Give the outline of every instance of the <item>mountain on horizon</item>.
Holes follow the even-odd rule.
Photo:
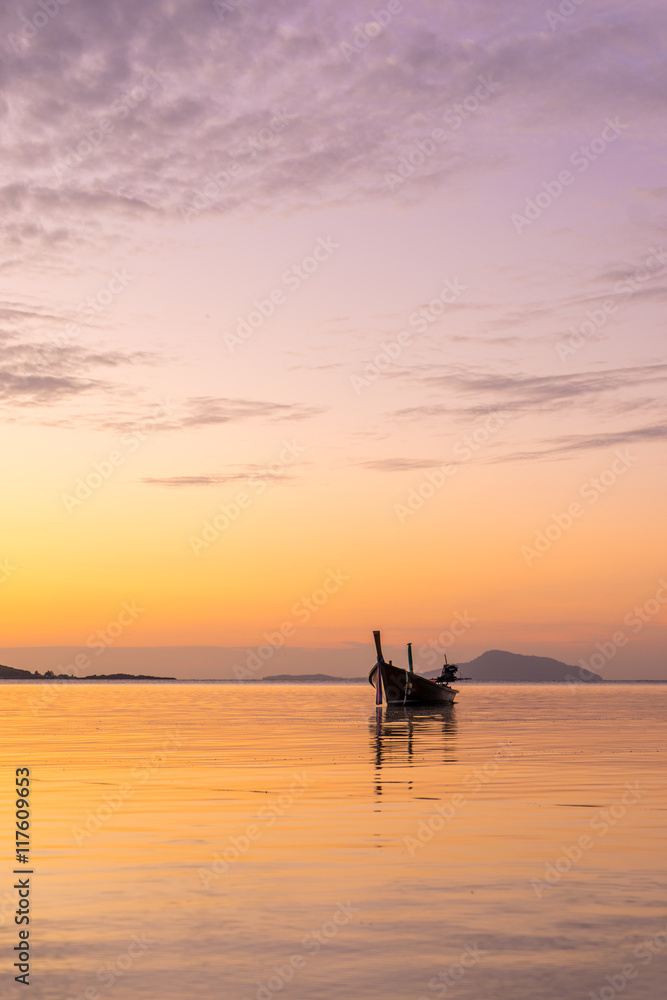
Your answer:
[[[499,650],[488,650],[470,662],[458,664],[461,675],[476,681],[549,682],[559,682],[571,680],[578,682],[585,683],[578,667],[566,664],[553,658],[520,654]],[[602,682],[603,678],[598,674],[591,672],[587,682]],[[440,670],[427,672],[424,676],[432,678],[440,675]]]

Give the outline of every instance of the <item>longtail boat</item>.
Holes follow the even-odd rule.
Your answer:
[[[398,667],[384,659],[381,646],[380,631],[373,631],[378,660],[369,673],[369,682],[376,690],[376,705],[382,705],[383,695],[388,705],[405,705],[452,704],[458,690],[451,687],[449,681],[455,678],[457,669],[456,665],[446,665],[443,676],[433,680],[414,673],[413,667],[411,643],[408,644],[408,670]]]

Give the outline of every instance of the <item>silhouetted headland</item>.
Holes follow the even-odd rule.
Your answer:
[[[21,669],[0,665],[0,679],[13,680],[70,680],[74,681],[105,680],[119,680],[142,681],[148,680],[165,681],[173,681],[177,678],[169,677],[161,677],[149,675],[136,675],[124,673],[119,673],[103,675],[91,675],[80,677],[68,674],[55,674],[51,669],[42,674]]]

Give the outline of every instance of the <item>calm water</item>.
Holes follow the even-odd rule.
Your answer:
[[[169,998],[414,1000],[450,997],[475,1000],[589,999],[591,990],[603,1000],[663,997],[667,970],[665,731],[667,686],[566,687],[556,686],[463,686],[454,709],[384,710],[377,720],[371,687],[103,685],[58,686],[56,698],[35,717],[29,703],[40,700],[42,686],[3,684],[2,796],[3,914],[13,913],[13,769],[29,765],[32,772],[34,866],[31,931],[34,952],[30,994],[12,980],[13,915],[2,917],[3,993],[47,1000]],[[623,988],[622,967],[634,970]]]

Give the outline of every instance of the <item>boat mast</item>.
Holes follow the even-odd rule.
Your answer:
[[[381,645],[380,631],[375,631],[373,632],[377,654],[377,671],[376,694],[376,706],[381,708],[383,699],[382,684],[382,667],[384,660]]]

